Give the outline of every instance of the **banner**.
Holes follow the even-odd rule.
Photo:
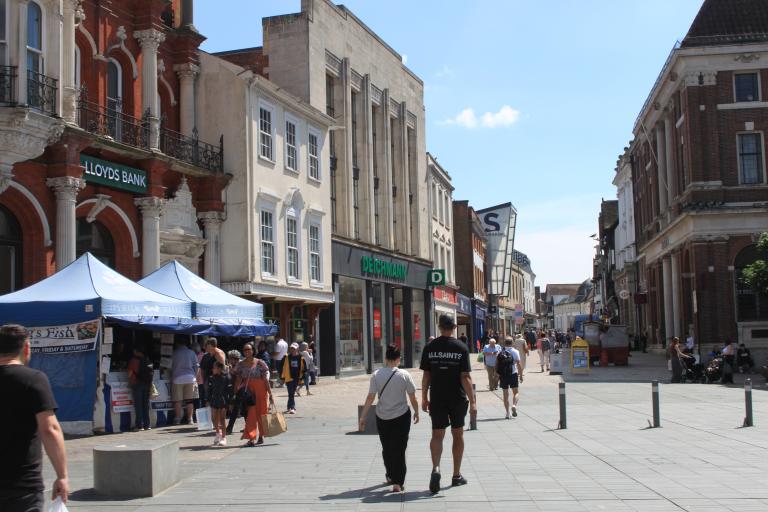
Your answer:
[[[506,297],[510,296],[511,267],[513,254],[517,212],[510,202],[481,210],[476,212],[484,228],[487,244],[486,258],[489,274],[489,294]]]
[[[133,412],[134,407],[132,391],[130,388],[128,383],[124,382],[118,382],[111,385],[111,403],[112,411],[116,413],[123,412]]]
[[[35,353],[54,354],[93,351],[96,346],[101,331],[101,322],[98,318],[90,321],[66,325],[46,327],[29,327],[31,352]]]

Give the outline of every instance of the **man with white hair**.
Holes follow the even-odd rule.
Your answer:
[[[485,367],[488,377],[488,386],[490,391],[498,390],[498,375],[496,371],[496,362],[497,356],[501,349],[497,344],[495,338],[489,338],[488,343],[482,350]]]

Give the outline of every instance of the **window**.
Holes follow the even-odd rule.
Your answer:
[[[432,206],[433,212],[432,210],[433,217],[436,221],[438,218],[438,191],[437,186],[434,182],[432,185]]]
[[[438,203],[439,203],[438,207],[439,213],[439,221],[441,224],[445,224],[444,219],[444,204],[443,197],[444,193],[442,189],[439,189],[438,198]]]
[[[763,182],[763,162],[762,137],[760,133],[738,134],[738,144],[739,176],[741,184],[757,184]]]
[[[260,156],[271,161],[273,160],[273,146],[272,123],[272,111],[264,107],[260,107],[259,114],[260,154]]]
[[[309,131],[308,136],[308,146],[309,174],[310,178],[320,181],[320,169],[319,146],[319,138],[317,134]]]
[[[286,217],[286,240],[288,267],[287,268],[289,279],[299,279],[299,254],[297,228],[297,220],[295,216],[289,216]]]
[[[121,135],[119,117],[122,110],[122,70],[118,62],[113,59],[108,62],[107,67],[107,120],[109,133],[114,139],[119,140]]]
[[[115,268],[115,248],[113,238],[109,230],[103,225],[97,221],[89,222],[84,218],[77,219],[76,230],[76,256],[78,257],[87,252],[89,252],[100,261],[111,268]]]
[[[759,254],[755,245],[750,245],[741,250],[737,255],[734,262],[735,271],[734,276],[736,281],[737,317],[737,322],[746,322],[763,321],[768,320],[768,296],[761,293],[757,292],[744,281],[743,274],[744,267],[755,262],[759,259]]]
[[[438,261],[439,255],[439,247],[437,242],[433,242],[433,259],[435,267],[435,268],[439,268],[439,259]]]
[[[39,73],[43,73],[42,38],[42,11],[39,5],[33,1],[28,4],[27,23],[27,68],[29,72]]]
[[[274,251],[273,214],[271,211],[263,210],[261,212],[261,237],[262,259],[262,273],[269,275],[275,275],[275,266]]]
[[[6,0],[0,0],[0,65],[8,65],[8,51],[6,29],[7,18],[6,9]]]
[[[450,197],[447,191],[446,192],[443,197],[444,201],[445,219],[445,225],[446,227],[450,227],[451,221]]]
[[[285,136],[286,150],[286,159],[285,164],[287,168],[294,171],[298,171],[297,162],[296,130],[296,124],[292,121],[286,120]]]
[[[310,224],[309,231],[310,277],[312,282],[321,282],[321,265],[320,242],[320,226],[316,224]]]
[[[447,249],[446,273],[446,279],[448,283],[453,283],[453,269],[452,256],[451,249]]]
[[[759,91],[759,82],[757,73],[740,73],[734,75],[735,92],[736,102],[746,102],[759,101],[760,96]]]
[[[16,218],[11,212],[0,204],[0,294],[4,294],[12,292],[21,288],[22,280],[22,266],[23,262],[22,253],[22,233],[21,228]]]

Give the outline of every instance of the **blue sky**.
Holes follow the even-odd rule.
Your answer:
[[[588,237],[596,232],[600,198],[616,198],[612,180],[617,159],[630,139],[633,123],[675,41],[683,38],[701,4],[701,0],[555,0],[547,3],[528,0],[386,0],[347,0],[343,3],[405,58],[407,66],[424,80],[427,117],[427,148],[451,174],[455,188],[454,199],[467,199],[478,209],[509,201],[518,209],[518,232],[515,247],[530,256],[538,285],[581,281],[590,276],[594,242]],[[202,46],[207,52],[262,45],[261,17],[300,11],[299,0],[197,0],[194,24],[208,39]]]

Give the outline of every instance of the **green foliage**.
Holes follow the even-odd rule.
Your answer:
[[[761,234],[757,245],[757,249],[759,257],[755,262],[745,267],[742,272],[742,278],[747,285],[757,292],[764,295],[768,295],[768,231]]]

